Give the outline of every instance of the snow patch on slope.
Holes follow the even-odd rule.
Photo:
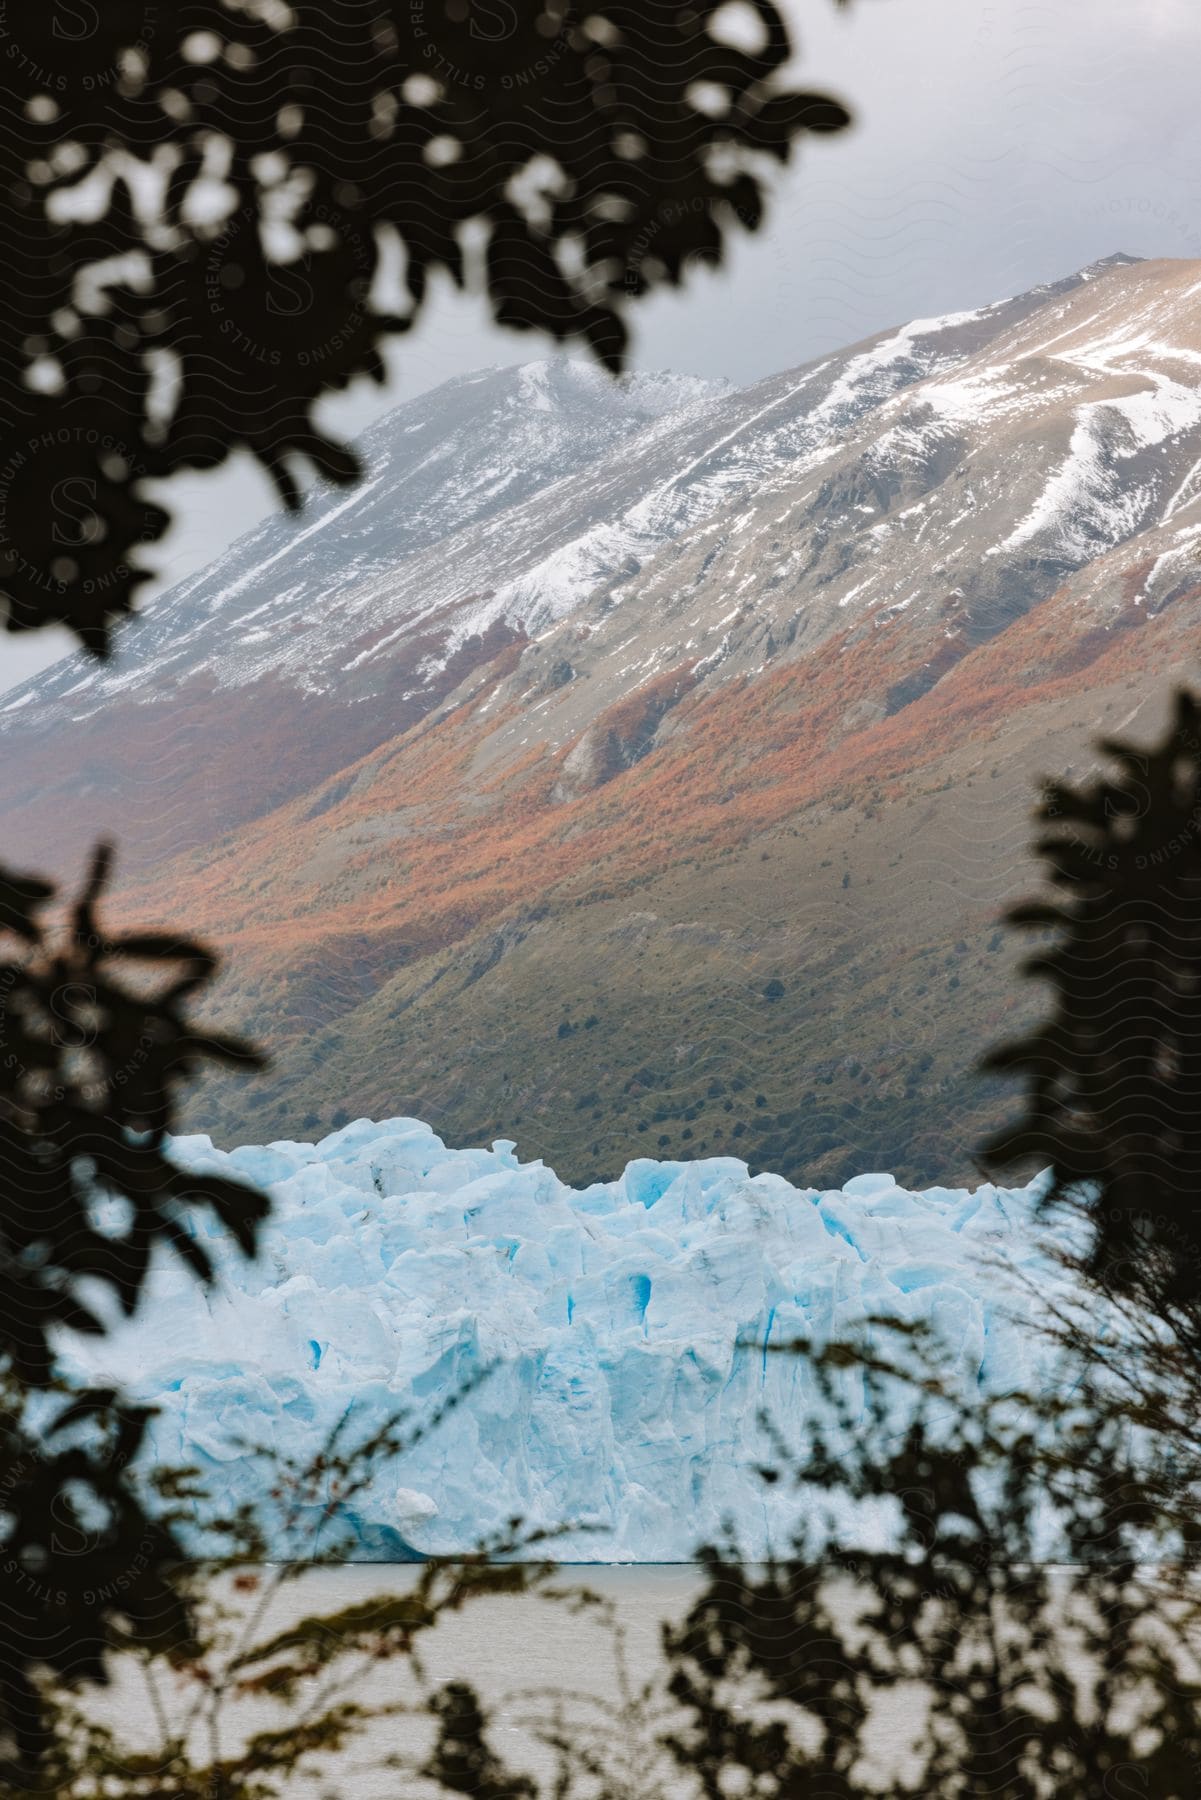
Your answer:
[[[1087,403],[1077,408],[1067,457],[1048,482],[1026,518],[989,555],[1001,554],[1042,538],[1073,561],[1085,559],[1133,534],[1144,523],[1157,488],[1153,480],[1133,481],[1120,465],[1147,451],[1155,450],[1201,425],[1201,389],[1178,382],[1148,362],[1148,337],[1127,332],[1057,353],[1056,358],[1095,374],[1136,377],[1148,384],[1135,393]]]

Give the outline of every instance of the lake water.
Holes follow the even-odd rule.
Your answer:
[[[551,1584],[568,1599],[530,1593],[475,1599],[417,1638],[421,1681],[404,1659],[352,1664],[342,1690],[323,1699],[350,1699],[364,1706],[405,1705],[414,1709],[374,1722],[321,1771],[297,1780],[286,1791],[302,1800],[417,1800],[443,1793],[413,1775],[433,1744],[434,1724],[422,1707],[422,1695],[456,1680],[474,1686],[491,1717],[490,1744],[511,1770],[530,1772],[552,1793],[556,1757],[543,1739],[560,1711],[576,1743],[590,1743],[599,1751],[620,1800],[697,1800],[697,1787],[656,1743],[673,1710],[662,1684],[661,1634],[664,1623],[681,1620],[703,1587],[703,1573],[694,1565],[588,1566],[560,1568]],[[234,1596],[233,1649],[251,1616],[259,1643],[306,1617],[325,1616],[381,1596],[411,1593],[420,1575],[418,1566],[358,1564],[304,1570],[279,1585],[279,1571],[263,1571],[257,1593]],[[120,1739],[131,1749],[153,1752],[163,1740],[162,1720],[176,1721],[195,1690],[160,1675],[153,1693],[141,1672],[131,1668],[88,1709],[119,1728]],[[914,1779],[920,1769],[914,1754],[926,1723],[924,1693],[916,1683],[902,1683],[874,1707],[859,1769],[866,1793],[885,1772]],[[288,1713],[261,1699],[237,1701],[224,1714],[218,1748],[226,1753],[248,1734],[290,1723],[318,1697],[315,1683]],[[211,1757],[215,1746],[201,1720],[194,1735]],[[1073,1674],[1087,1678],[1088,1662],[1072,1653]],[[582,1607],[570,1599],[583,1588],[596,1598]],[[836,1587],[826,1597],[836,1613],[843,1605]],[[1189,1679],[1201,1673],[1190,1657]]]
[[[681,1618],[704,1583],[700,1570],[691,1565],[589,1566],[562,1568],[552,1580],[556,1590],[589,1589],[601,1604],[580,1610],[569,1603],[533,1594],[479,1598],[417,1639],[427,1687],[465,1680],[477,1690],[492,1716],[490,1743],[507,1764],[547,1779],[554,1773],[554,1755],[538,1739],[559,1706],[575,1728],[600,1732],[608,1763],[622,1774],[631,1800],[690,1796],[696,1791],[654,1746],[664,1716],[662,1695],[644,1712],[626,1702],[661,1670],[660,1637],[663,1622]],[[434,1740],[429,1717],[399,1716],[374,1724],[320,1774],[298,1782],[288,1791],[306,1799],[335,1794],[342,1800],[396,1800],[396,1795],[421,1796],[422,1783],[402,1780],[397,1768],[420,1762]],[[332,1613],[381,1595],[411,1592],[419,1574],[415,1565],[356,1564],[308,1570],[279,1588],[255,1630],[260,1640],[306,1616]],[[89,1710],[117,1727],[130,1748],[152,1751],[162,1741],[161,1718],[179,1719],[191,1691],[160,1675],[153,1695],[140,1671],[128,1670]],[[400,1659],[355,1670],[347,1693],[364,1706],[418,1700],[418,1687]],[[223,1742],[227,1749],[244,1735],[280,1724],[281,1711],[264,1703],[243,1701],[228,1706]],[[257,1596],[237,1603],[248,1611],[260,1604]],[[207,1728],[197,1724],[197,1739],[207,1736]]]

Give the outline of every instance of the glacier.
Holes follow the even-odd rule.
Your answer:
[[[957,1391],[1021,1392],[1055,1378],[1031,1316],[1033,1286],[1054,1278],[1054,1256],[1034,1217],[1042,1187],[906,1190],[885,1174],[862,1174],[839,1190],[800,1189],[727,1156],[689,1162],[632,1160],[619,1179],[572,1190],[539,1161],[522,1163],[507,1139],[488,1148],[449,1149],[427,1124],[401,1118],[350,1123],[314,1144],[287,1141],[223,1152],[202,1135],[172,1140],[180,1166],[236,1176],[269,1188],[275,1205],[257,1258],[249,1263],[211,1228],[215,1282],[205,1290],[168,1254],[158,1251],[140,1315],[84,1350],[63,1341],[59,1364],[70,1377],[115,1381],[157,1407],[150,1452],[163,1465],[196,1465],[214,1517],[262,1495],[262,1451],[306,1461],[339,1426],[361,1436],[402,1408],[415,1426],[465,1386],[465,1398],[422,1437],[379,1468],[349,1514],[359,1557],[384,1560],[466,1552],[519,1517],[528,1528],[569,1528],[553,1548],[564,1561],[684,1561],[730,1526],[745,1556],[785,1552],[798,1516],[789,1484],[765,1485],[755,1470],[771,1457],[763,1415],[795,1443],[816,1398],[804,1357],[771,1353],[773,1345],[885,1333],[884,1318],[928,1324]],[[318,1523],[307,1522],[279,1554],[307,1555]]]

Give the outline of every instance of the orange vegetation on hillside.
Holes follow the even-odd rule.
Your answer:
[[[1132,605],[1113,629],[1068,630],[1060,596],[1013,624],[1002,637],[959,656],[931,693],[848,735],[842,721],[857,701],[882,702],[882,667],[892,682],[907,671],[886,654],[905,651],[904,639],[883,645],[877,634],[827,642],[806,660],[691,694],[679,669],[623,701],[619,717],[598,722],[628,734],[670,695],[669,725],[652,753],[576,799],[555,798],[567,751],[529,747],[482,782],[472,776],[473,761],[503,718],[479,716],[479,696],[436,723],[424,723],[359,759],[338,781],[347,791],[315,817],[307,795],[242,828],[226,845],[177,859],[154,880],[155,907],[165,916],[184,916],[236,954],[240,969],[284,972],[336,945],[369,983],[400,962],[448,947],[482,926],[518,916],[549,894],[568,904],[618,891],[678,860],[713,854],[781,826],[808,806],[854,798],[882,805],[958,745],[986,744],[998,721],[1073,692],[1086,665],[1093,683],[1154,668],[1160,635]],[[1188,617],[1187,636],[1195,643],[1201,629]]]

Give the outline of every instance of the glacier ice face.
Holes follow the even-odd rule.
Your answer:
[[[556,1544],[556,1555],[577,1560],[685,1561],[729,1519],[747,1556],[786,1550],[797,1502],[754,1474],[768,1453],[762,1410],[794,1441],[815,1396],[804,1358],[769,1354],[772,1344],[861,1334],[869,1316],[928,1322],[945,1348],[946,1372],[965,1387],[1009,1391],[1047,1380],[1017,1280],[1007,1290],[999,1259],[1019,1276],[1048,1273],[1032,1218],[1038,1188],[904,1191],[886,1174],[863,1174],[838,1191],[801,1190],[728,1157],[686,1163],[633,1160],[619,1180],[573,1191],[539,1162],[521,1164],[507,1140],[486,1149],[448,1150],[426,1124],[399,1119],[350,1124],[315,1145],[287,1142],[220,1152],[205,1136],[175,1139],[174,1155],[186,1167],[240,1176],[271,1188],[275,1209],[258,1259],[248,1264],[224,1241],[207,1240],[219,1274],[207,1293],[166,1257],[157,1262],[140,1316],[82,1355],[74,1341],[61,1360],[71,1373],[113,1377],[162,1408],[153,1428],[153,1454],[164,1463],[195,1463],[219,1513],[255,1496],[264,1478],[245,1443],[308,1458],[342,1420],[363,1436],[386,1415],[407,1407],[415,1424],[488,1365],[496,1365],[425,1438],[380,1469],[352,1516],[361,1556],[465,1552],[516,1517],[533,1526],[582,1526]]]

